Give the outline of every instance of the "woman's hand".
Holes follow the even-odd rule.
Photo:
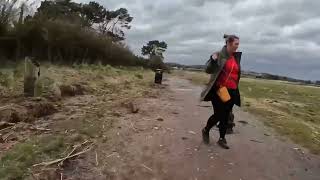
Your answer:
[[[214,52],[211,56],[211,59],[216,60],[218,59],[219,55],[216,51],[215,54]]]

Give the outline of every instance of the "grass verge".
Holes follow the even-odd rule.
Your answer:
[[[54,159],[61,158],[61,156],[65,156],[64,151],[68,148],[68,144],[66,142],[66,138],[62,136],[58,136],[48,135],[48,136],[33,138],[23,143],[17,144],[9,151],[2,156],[0,162],[1,167],[0,170],[0,175],[1,179],[23,179],[28,176],[29,176],[31,172],[30,168],[31,168],[33,164],[48,160]]]

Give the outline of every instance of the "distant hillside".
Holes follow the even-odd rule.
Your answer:
[[[184,65],[176,63],[166,63],[166,65],[172,68],[175,68],[173,67],[177,68],[188,69],[188,68],[197,69],[203,70],[205,67],[205,65]]]
[[[259,78],[263,79],[280,80],[284,81],[293,82],[301,84],[318,85],[320,85],[320,81],[303,80],[279,75],[276,75],[268,73],[259,73],[252,71],[242,71],[242,74],[245,76]]]

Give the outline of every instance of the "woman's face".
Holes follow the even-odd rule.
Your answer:
[[[234,39],[234,41],[233,42],[228,44],[229,46],[229,50],[232,52],[236,52],[239,46],[239,39]]]

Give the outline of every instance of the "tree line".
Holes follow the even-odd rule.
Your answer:
[[[131,65],[146,66],[150,63],[148,59],[133,54],[132,52],[124,42],[125,38],[125,31],[130,29],[133,18],[125,7],[113,10],[109,10],[97,2],[81,3],[74,2],[70,0],[47,0],[41,1],[39,6],[32,12],[33,3],[29,0],[26,0],[20,4],[18,0],[0,0],[0,62],[7,62],[16,61],[25,57],[29,56],[41,61],[48,61],[52,63],[74,64],[75,63],[87,63],[89,64],[96,63],[116,65]]]

